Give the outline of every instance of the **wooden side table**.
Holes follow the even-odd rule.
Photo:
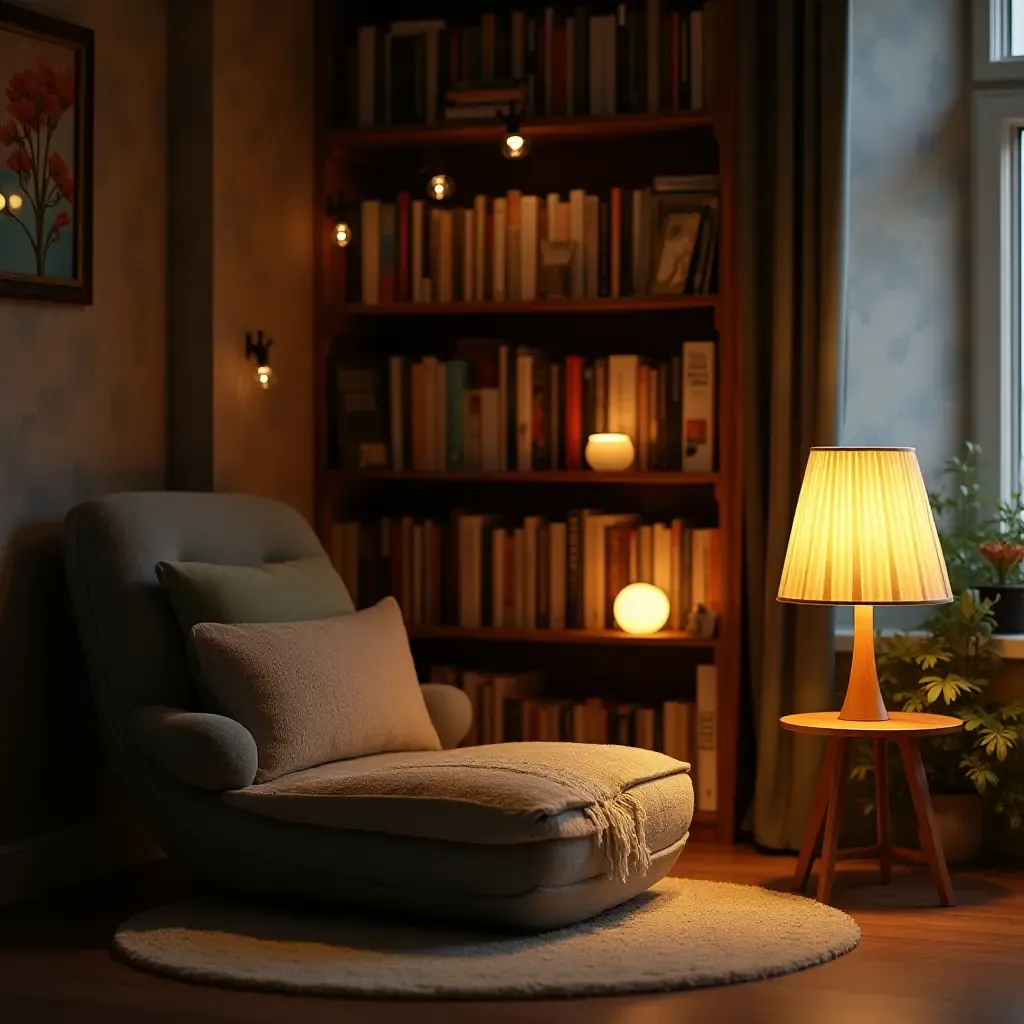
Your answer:
[[[938,893],[940,905],[949,907],[956,903],[941,845],[935,833],[935,819],[918,742],[919,738],[954,733],[964,724],[955,717],[923,713],[891,712],[887,721],[873,722],[841,721],[837,711],[788,715],[779,719],[783,728],[795,732],[827,736],[827,752],[817,784],[796,867],[795,890],[802,891],[807,882],[822,832],[821,863],[816,895],[819,902],[829,903],[836,860],[878,857],[883,885],[890,881],[892,860],[928,863]],[[850,739],[872,739],[876,791],[877,845],[839,850],[837,844],[846,779],[846,757]],[[921,851],[893,847],[891,842],[885,742],[896,741],[918,821]]]

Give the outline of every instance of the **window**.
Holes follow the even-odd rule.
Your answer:
[[[972,290],[972,355],[973,409],[970,435],[981,444],[995,485],[1004,499],[1024,482],[1021,461],[1024,438],[1024,361],[1022,357],[1024,313],[1024,78],[1024,0],[975,0],[974,37],[974,85],[972,103],[972,216],[973,269]]]

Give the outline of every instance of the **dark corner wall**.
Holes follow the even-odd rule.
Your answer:
[[[95,30],[94,303],[88,307],[0,301],[0,903],[50,882],[77,877],[103,860],[116,808],[92,727],[90,699],[65,596],[60,541],[62,517],[78,501],[118,490],[179,487],[252,491],[288,501],[309,517],[313,506],[312,310],[313,296],[313,41],[311,0],[35,0],[24,5]],[[258,328],[275,336],[274,365],[281,383],[269,393],[257,388],[243,353],[245,331]],[[198,12],[209,53],[192,79],[174,62],[197,30],[190,23]],[[179,90],[191,107],[202,116],[182,119]],[[204,133],[206,144],[190,152],[187,147]]]

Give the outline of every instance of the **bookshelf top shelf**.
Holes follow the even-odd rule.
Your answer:
[[[454,626],[422,626],[410,625],[407,630],[411,639],[548,643],[557,644],[614,644],[692,647],[715,650],[718,646],[718,638],[700,638],[676,631],[663,631],[654,635],[638,636],[611,629],[599,630],[568,629],[562,630],[482,627],[473,629]]]
[[[677,486],[684,485],[717,485],[719,481],[718,473],[630,470],[622,472],[598,472],[590,470],[548,470],[485,472],[477,471],[396,471],[380,469],[332,470],[336,482],[378,481],[416,483],[475,483],[520,485],[525,484],[602,484],[625,485],[648,484]]]
[[[447,316],[470,315],[545,314],[593,312],[658,312],[689,309],[716,308],[718,300],[716,295],[673,295],[635,298],[543,299],[532,301],[502,301],[434,303],[418,303],[410,302],[375,304],[351,303],[340,308],[340,312],[358,316]]]
[[[699,110],[670,113],[640,114],[622,114],[607,116],[552,117],[527,119],[522,122],[522,131],[533,141],[560,142],[585,141],[601,141],[661,135],[714,126],[714,117],[710,111]],[[342,156],[350,148],[387,148],[471,144],[497,144],[501,126],[496,116],[494,120],[474,121],[447,121],[428,124],[337,128],[330,133],[331,156]]]

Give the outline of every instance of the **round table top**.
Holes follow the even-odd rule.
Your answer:
[[[838,712],[830,711],[788,715],[780,719],[781,727],[794,732],[833,736],[859,737],[867,735],[886,738],[913,737],[948,734],[958,731],[963,727],[962,721],[956,717],[926,713],[917,713],[890,711],[888,721],[862,721],[840,720]]]

